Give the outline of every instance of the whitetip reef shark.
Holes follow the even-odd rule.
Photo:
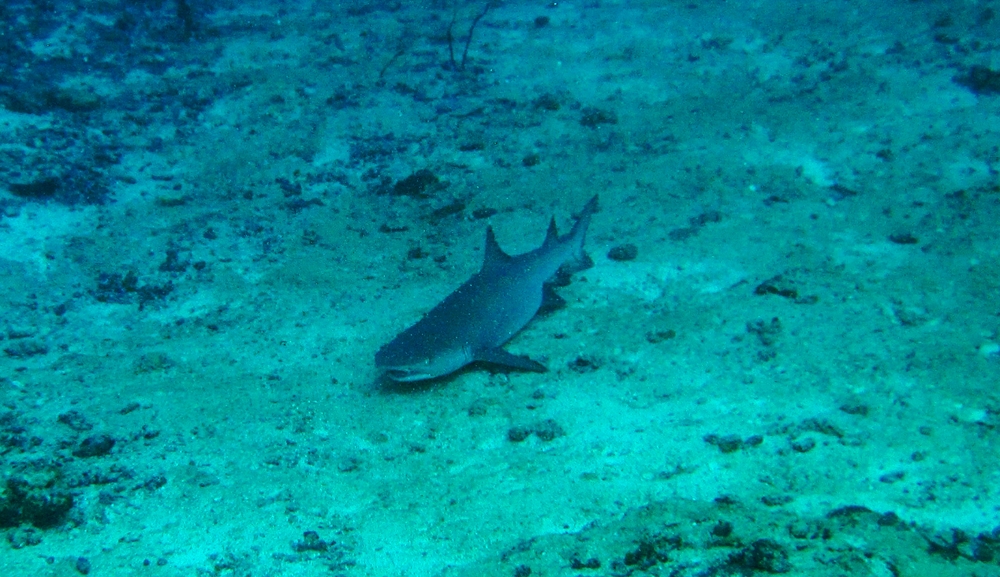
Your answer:
[[[536,372],[546,372],[546,368],[536,361],[509,353],[500,347],[528,324],[541,307],[564,302],[546,283],[560,271],[575,272],[589,267],[592,263],[583,249],[587,228],[597,207],[597,195],[584,206],[569,234],[559,236],[553,216],[543,244],[533,251],[513,256],[506,254],[497,243],[492,227],[487,228],[484,259],[481,269],[413,325],[378,350],[375,356],[376,367],[390,380],[402,382],[419,381],[447,375],[473,362],[481,362]]]

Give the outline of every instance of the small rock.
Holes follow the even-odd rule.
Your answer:
[[[327,551],[333,542],[326,542],[321,540],[317,532],[312,530],[303,532],[303,539],[292,543],[293,550],[300,553],[310,551],[318,552],[322,553]]]
[[[532,432],[531,428],[527,427],[513,427],[508,430],[507,436],[509,441],[517,443],[522,442],[530,436]]]
[[[980,355],[985,358],[995,357],[1000,356],[1000,343],[992,342],[988,342],[981,345],[978,349]]]
[[[617,124],[618,120],[617,116],[614,112],[590,107],[583,109],[580,121],[580,125],[587,127],[594,128],[601,124]]]
[[[609,259],[621,262],[634,260],[638,255],[638,249],[636,245],[630,243],[616,246],[609,250],[607,255]]]
[[[816,446],[816,442],[813,438],[809,437],[794,440],[791,445],[794,451],[800,453],[806,453],[812,450]]]
[[[72,452],[75,457],[85,458],[94,457],[107,455],[115,445],[115,441],[111,436],[104,434],[90,436],[83,440],[78,448]]]
[[[759,539],[743,549],[731,555],[728,560],[728,565],[752,571],[762,571],[768,573],[787,573],[793,568],[788,560],[788,553],[781,545],[770,539]]]
[[[909,233],[895,233],[888,237],[889,241],[896,244],[906,245],[919,244],[919,239],[913,235]]]
[[[442,184],[437,176],[432,172],[426,169],[422,169],[417,171],[405,178],[396,182],[392,188],[391,193],[396,196],[407,196],[415,198],[426,198],[430,197],[432,193],[442,188]]]
[[[25,547],[37,545],[41,542],[41,536],[40,532],[34,529],[25,527],[21,527],[13,530],[7,534],[8,541],[13,549],[21,549]]]
[[[743,441],[739,435],[732,434],[721,436],[714,434],[710,434],[705,436],[703,440],[707,443],[717,446],[722,453],[731,453],[743,448]]]
[[[551,441],[558,437],[565,435],[565,431],[558,423],[551,419],[549,419],[539,423],[534,426],[534,433],[539,439],[545,442]]]
[[[730,522],[724,521],[719,521],[711,530],[711,534],[716,537],[723,538],[729,537],[733,531],[733,526]]]
[[[76,410],[72,410],[61,414],[57,418],[58,422],[66,425],[75,431],[80,432],[86,431],[92,429],[93,425],[87,420],[83,414]]]

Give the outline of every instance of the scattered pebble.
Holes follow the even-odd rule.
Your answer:
[[[638,255],[638,249],[636,245],[629,243],[616,246],[610,249],[607,255],[609,259],[621,262],[634,260]]]
[[[978,350],[979,354],[985,358],[1000,356],[1000,343],[992,342],[988,342],[981,345]]]

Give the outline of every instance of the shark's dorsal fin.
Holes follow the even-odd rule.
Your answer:
[[[559,241],[557,228],[554,216],[553,216],[550,221],[546,236],[543,243],[542,248],[549,248]]]
[[[507,263],[511,260],[511,257],[503,251],[497,242],[492,227],[487,228],[484,259],[482,267],[482,270],[488,270]]]

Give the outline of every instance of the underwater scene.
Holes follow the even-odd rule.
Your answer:
[[[1000,577],[1000,0],[2,0],[0,15],[0,576],[708,577],[741,576]]]

